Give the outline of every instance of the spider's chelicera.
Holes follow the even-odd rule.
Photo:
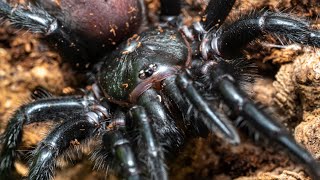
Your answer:
[[[45,120],[64,120],[43,139],[33,153],[28,177],[32,179],[50,179],[54,174],[55,160],[70,147],[70,143],[75,139],[80,142],[93,138],[101,140],[99,148],[93,150],[93,160],[106,165],[111,159],[115,160],[122,177],[126,179],[139,179],[143,178],[168,179],[165,161],[165,153],[178,148],[183,144],[185,135],[189,133],[203,136],[211,132],[234,144],[240,143],[240,138],[226,110],[242,118],[251,129],[283,147],[302,164],[314,179],[320,179],[320,167],[312,155],[298,144],[286,129],[253,103],[247,96],[241,85],[254,79],[252,73],[255,68],[252,64],[235,58],[243,47],[253,40],[269,33],[283,36],[294,42],[316,47],[320,47],[320,32],[311,29],[308,23],[283,13],[259,12],[245,16],[227,25],[223,24],[233,6],[235,0],[210,0],[202,20],[189,27],[183,25],[183,19],[180,15],[180,1],[161,0],[161,24],[157,27],[151,27],[125,41],[114,50],[103,57],[96,69],[95,82],[85,95],[79,96],[55,97],[45,96],[20,107],[13,115],[5,131],[0,157],[0,177],[5,178],[12,170],[17,148],[21,142],[22,130],[24,125]],[[62,55],[68,54],[77,58],[88,60],[90,45],[83,43],[80,35],[75,37],[67,23],[46,12],[42,7],[31,5],[28,9],[20,6],[13,8],[0,0],[0,14],[14,25],[32,32],[42,33],[51,42],[57,42]],[[217,108],[222,102],[226,108]]]

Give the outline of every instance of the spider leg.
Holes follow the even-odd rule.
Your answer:
[[[238,55],[241,49],[246,45],[252,41],[268,33],[282,36],[294,42],[311,46],[320,47],[320,32],[316,30],[311,29],[310,24],[302,20],[295,18],[291,17],[287,14],[281,13],[276,13],[266,12],[264,13],[258,13],[247,16],[240,19],[225,27],[222,27],[216,34],[212,35],[211,39],[205,46],[207,47],[201,47],[206,49],[210,46],[211,53],[220,55],[220,56],[229,58]]]
[[[234,127],[230,124],[232,123],[225,118],[227,117],[221,117],[223,116],[216,113],[214,113],[218,111],[213,107],[210,107],[204,99],[199,93],[194,86],[193,87],[192,81],[188,76],[186,72],[183,72],[183,73],[177,76],[176,81],[178,88],[179,86],[180,91],[185,93],[186,96],[193,106],[200,112],[204,115],[201,119],[204,123],[211,131],[216,132],[216,131],[224,137],[228,139],[230,143],[237,144],[241,141],[238,134]]]
[[[59,155],[63,154],[64,151],[71,146],[73,141],[82,142],[86,139],[91,138],[100,126],[98,122],[102,119],[96,118],[92,118],[88,115],[87,119],[79,120],[75,119],[71,121],[67,121],[61,124],[54,129],[38,146],[34,152],[32,162],[30,166],[29,177],[27,178],[34,180],[46,179],[50,179],[53,177],[56,159]]]
[[[168,179],[167,171],[166,170],[164,160],[164,155],[161,147],[157,141],[155,134],[152,127],[150,123],[150,121],[144,108],[140,106],[134,106],[130,111],[133,121],[137,122],[138,128],[142,136],[141,139],[142,142],[139,142],[138,143],[139,148],[143,149],[145,148],[146,149],[141,151],[147,151],[144,153],[140,153],[144,156],[148,156],[146,157],[142,157],[147,159],[147,163],[150,169],[149,171],[152,173],[152,179],[156,179],[163,180]],[[144,147],[143,144],[141,143],[145,143]]]
[[[204,29],[208,31],[209,29],[213,27],[218,28],[225,20],[229,14],[235,2],[235,0],[210,0],[207,7],[205,12],[206,16],[202,22],[204,26]]]
[[[315,179],[320,179],[320,166],[312,156],[311,154],[298,144],[296,142],[289,132],[279,123],[275,121],[267,114],[263,111],[259,110],[251,100],[247,97],[245,93],[241,91],[231,75],[218,67],[213,68],[207,68],[206,74],[211,76],[213,82],[216,89],[221,95],[224,100],[229,107],[240,116],[244,117],[249,126],[266,137],[279,144],[286,148],[289,152],[292,155],[300,161],[307,169],[311,175]]]
[[[10,171],[13,167],[13,162],[16,155],[16,150],[20,143],[21,143],[23,126],[26,124],[30,124],[36,122],[40,122],[44,120],[57,120],[57,121],[62,119],[67,120],[76,116],[83,115],[86,109],[86,105],[89,105],[93,103],[91,100],[87,100],[83,98],[77,97],[58,97],[60,98],[45,99],[41,99],[23,106],[18,109],[12,117],[8,124],[3,136],[3,146],[1,150],[0,157],[0,177],[7,177]]]
[[[142,158],[147,158],[147,166],[151,165],[158,169],[151,169],[150,174],[154,176],[155,178],[159,177],[159,179],[168,179],[167,174],[165,167],[163,152],[164,150],[168,151],[173,150],[178,148],[182,145],[183,141],[183,134],[177,126],[175,121],[169,116],[166,108],[163,103],[160,95],[156,91],[152,89],[148,89],[139,97],[138,101],[138,105],[143,106],[147,114],[150,118],[152,122],[149,130],[148,125],[143,119],[143,115],[140,115],[139,119],[140,123],[139,123],[140,132],[145,131],[141,134],[145,142],[147,147],[147,151],[153,149],[149,152],[142,152],[141,155]],[[149,144],[151,141],[155,142],[159,142],[153,145]],[[158,160],[154,162],[148,162],[150,161],[156,158],[158,158]],[[156,150],[157,154],[153,154],[152,150]],[[149,136],[154,133],[154,137]],[[143,149],[140,151],[144,151]],[[148,157],[142,157],[147,156]]]
[[[108,123],[106,129],[101,129],[108,132],[103,132],[101,145],[91,154],[91,159],[96,162],[94,168],[100,169],[104,169],[109,170],[109,165],[113,165],[113,161],[115,165],[114,169],[118,172],[120,177],[126,179],[136,180],[140,179],[140,170],[138,166],[138,162],[136,159],[131,143],[127,137],[130,137],[127,134],[127,126],[130,126],[129,122],[125,114],[121,109],[117,109]]]
[[[140,178],[140,173],[135,156],[130,146],[130,145],[129,141],[125,138],[123,133],[119,130],[115,130],[105,133],[103,136],[103,145],[108,149],[112,148],[112,152],[121,167],[120,173],[121,172],[122,177],[127,179],[130,180],[139,180]]]
[[[1,0],[0,3],[0,16],[5,20],[10,21],[12,25],[18,29],[23,29],[29,31],[33,33],[38,33],[46,37],[46,39],[49,43],[54,45],[54,48],[57,48],[61,55],[66,56],[66,58],[71,60],[70,64],[71,63],[75,65],[80,62],[85,62],[88,58],[88,53],[85,47],[85,43],[80,40],[76,35],[70,32],[67,25],[63,24],[50,14],[40,7],[30,4],[27,8],[20,5],[14,8],[7,3]],[[74,60],[75,62],[71,61]]]

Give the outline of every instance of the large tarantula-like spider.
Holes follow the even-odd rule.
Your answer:
[[[87,92],[82,96],[52,97],[41,98],[31,103],[21,106],[14,114],[5,130],[0,157],[0,178],[6,178],[13,167],[13,162],[16,155],[15,151],[21,141],[22,131],[24,125],[45,120],[63,120],[63,122],[53,129],[34,151],[28,175],[30,179],[49,179],[53,176],[56,159],[68,149],[71,141],[76,140],[82,142],[94,137],[101,137],[101,148],[94,153],[97,160],[108,162],[111,158],[115,158],[123,179],[138,179],[145,178],[164,179],[168,178],[165,162],[165,153],[178,148],[183,144],[185,134],[205,135],[210,132],[215,133],[234,145],[241,141],[228,112],[242,118],[250,128],[282,146],[302,164],[314,179],[320,179],[320,166],[308,151],[301,147],[284,127],[271,118],[268,114],[256,107],[241,88],[241,84],[251,81],[253,78],[250,74],[254,68],[252,64],[235,58],[244,46],[255,39],[269,33],[283,36],[295,42],[311,46],[320,47],[320,32],[310,28],[308,23],[283,13],[261,12],[248,15],[227,25],[223,24],[236,0],[210,0],[202,20],[188,27],[183,24],[183,19],[180,15],[180,1],[161,0],[161,24],[157,27],[150,27],[139,34],[134,35],[100,60],[97,65],[91,66],[96,72],[92,90]],[[77,60],[86,61],[95,55],[93,47],[89,37],[84,37],[79,33],[74,33],[72,26],[66,19],[38,5],[31,5],[27,8],[19,6],[13,7],[0,0],[0,13],[2,17],[9,20],[16,27],[42,34],[66,56]],[[135,5],[131,12],[144,12],[143,1],[120,1],[121,7],[127,2]],[[136,13],[134,17],[142,17],[142,13]],[[225,108],[218,108],[222,100]]]

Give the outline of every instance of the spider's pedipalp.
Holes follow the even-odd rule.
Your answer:
[[[145,109],[152,122],[151,124],[154,129],[154,133],[160,144],[164,149],[169,150],[177,148],[181,146],[183,142],[184,139],[183,134],[179,128],[178,128],[176,123],[174,119],[170,116],[164,105],[162,100],[157,92],[153,89],[149,89],[143,93],[139,98],[138,101],[138,105],[143,106]]]
[[[233,126],[230,121],[228,121],[224,118],[219,117],[216,110],[209,106],[205,100],[201,96],[192,84],[192,81],[188,78],[186,73],[177,76],[176,82],[181,92],[184,92],[186,96],[190,101],[193,106],[200,112],[204,115],[200,118],[207,127],[209,129],[213,132],[216,133],[220,134],[230,142],[230,143],[235,144],[239,144],[240,142],[240,138],[237,132]]]
[[[190,133],[201,136],[202,137],[207,137],[207,136],[209,132],[208,128],[204,125],[202,121],[194,120],[199,118],[198,114],[190,102],[186,100],[182,93],[181,93],[179,88],[177,85],[176,80],[176,76],[173,76],[168,78],[162,83],[163,89],[164,94],[166,95],[173,105],[177,107],[177,108],[181,113],[181,118],[183,121],[184,126],[190,130]],[[193,128],[188,128],[191,127]]]
[[[140,154],[147,157],[143,157],[141,158],[146,159],[146,162],[150,168],[148,171],[149,171],[152,179],[159,180],[164,180],[168,179],[168,177],[166,167],[164,160],[164,154],[163,150],[156,137],[152,126],[150,121],[144,108],[139,106],[133,106],[130,111],[133,121],[137,123],[137,128],[139,129],[139,133],[141,136],[139,141],[138,139],[138,146],[143,153]]]

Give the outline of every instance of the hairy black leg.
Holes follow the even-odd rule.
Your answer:
[[[232,76],[227,73],[225,73],[223,69],[217,67],[214,69],[208,68],[206,74],[210,73],[215,86],[223,98],[230,108],[240,116],[244,117],[246,122],[252,128],[266,137],[277,143],[281,145],[285,148],[304,165],[314,179],[320,179],[320,166],[312,156],[311,154],[298,144],[296,142],[289,132],[283,126],[272,119],[269,115],[262,111],[258,109],[255,105],[238,87]]]
[[[161,0],[161,16],[176,16],[180,15],[181,7],[181,0]]]
[[[180,89],[180,91],[185,93],[187,97],[190,101],[195,107],[196,109],[204,115],[201,119],[208,128],[214,132],[218,130],[218,131],[222,136],[227,138],[228,139],[230,143],[238,144],[240,141],[239,135],[235,129],[232,125],[230,121],[226,120],[226,118],[221,116],[214,112],[218,112],[213,108],[215,107],[210,107],[200,94],[198,92],[193,85],[193,83],[188,76],[186,72],[184,72],[178,76],[176,80],[177,84]]]
[[[95,161],[95,168],[100,169],[108,169],[110,165],[114,165],[114,170],[116,170],[121,178],[126,179],[139,180],[141,172],[138,165],[138,161],[137,161],[133,150],[131,142],[128,140],[129,136],[126,131],[129,127],[132,128],[132,125],[126,115],[121,109],[117,109],[110,120],[106,129],[108,131],[103,134],[101,146],[99,146],[97,150],[93,153],[91,158]]]
[[[225,20],[229,14],[235,2],[235,0],[210,0],[206,9],[206,13],[205,11],[206,16],[204,22],[203,20],[204,28],[204,29],[208,31],[209,29],[213,27],[218,28]]]
[[[148,115],[152,121],[152,127],[153,127],[155,131],[156,137],[161,145],[165,146],[165,148],[171,149],[175,149],[181,147],[179,146],[183,143],[183,139],[182,132],[180,132],[177,126],[175,121],[171,118],[166,110],[166,108],[163,104],[162,102],[162,98],[155,90],[151,89],[150,89],[146,91],[139,97],[138,101],[138,105],[140,105],[144,107],[147,112]]]
[[[177,86],[175,81],[176,77],[172,76],[173,77],[169,77],[163,81],[162,85],[164,94],[169,98],[170,103],[175,105],[181,113],[185,128],[188,129],[189,132],[198,136],[206,137],[208,135],[209,131],[207,127],[200,121],[195,120],[197,117],[197,113],[193,111],[190,103],[188,103],[180,92],[179,88]]]
[[[144,108],[139,106],[134,106],[130,111],[133,121],[137,123],[137,126],[142,137],[141,142],[138,142],[139,150],[140,151],[145,151],[145,153],[141,153],[141,155],[146,156],[148,157],[142,157],[147,160],[147,163],[148,167],[150,173],[151,171],[151,178],[157,180],[163,180],[168,179],[168,177],[165,166],[164,159],[164,155],[162,149],[157,140],[155,136],[154,131],[150,123],[150,121]]]
[[[148,116],[152,123],[150,123],[154,131],[155,140],[159,142],[159,146],[158,150],[159,158],[161,158],[162,151],[167,150],[165,151],[170,151],[174,150],[178,148],[183,144],[184,138],[183,134],[178,128],[176,123],[168,113],[168,112],[162,101],[162,97],[153,89],[149,89],[140,96],[138,100],[138,104],[145,108]],[[163,172],[162,169],[158,169],[156,174],[162,174],[161,176],[166,179],[168,178],[166,172]],[[158,161],[164,161],[163,159]],[[155,172],[150,172],[151,174]],[[143,154],[140,155],[143,156]]]
[[[92,104],[91,100],[87,100],[83,98],[77,97],[61,97],[59,98],[45,99],[41,99],[23,106],[14,113],[8,124],[3,136],[3,146],[1,150],[0,159],[0,179],[4,178],[8,176],[10,171],[13,167],[13,163],[17,148],[21,142],[23,125],[46,120],[65,120],[83,115],[86,109],[86,106]]]
[[[4,20],[9,20],[13,26],[19,29],[23,29],[32,32],[41,34],[46,37],[47,41],[54,45],[54,48],[63,53],[59,53],[61,54],[71,61],[72,65],[78,65],[79,62],[84,62],[88,61],[88,53],[83,42],[67,29],[67,25],[61,23],[54,17],[49,14],[43,9],[30,3],[28,7],[18,6],[14,8],[8,4],[1,0],[0,3],[0,16],[4,18]]]
[[[320,31],[311,29],[309,24],[306,21],[291,17],[287,14],[279,13],[264,12],[266,13],[259,13],[248,16],[240,19],[227,26],[220,29],[212,38],[203,48],[207,49],[210,47],[212,53],[220,55],[220,56],[229,58],[238,55],[241,49],[250,42],[268,33],[282,36],[294,42],[317,47],[320,47]]]
[[[122,132],[118,130],[113,130],[115,131],[110,131],[104,134],[103,137],[103,145],[104,145],[106,149],[112,149],[112,152],[121,167],[121,168],[119,172],[121,172],[121,176],[126,179],[131,180],[139,180],[140,178],[140,173],[135,156],[132,150],[129,142],[124,136]]]
[[[65,122],[56,127],[38,146],[33,155],[34,155],[30,166],[29,175],[29,180],[43,180],[43,179],[47,180],[52,178],[54,174],[54,170],[55,166],[56,158],[64,152],[67,148],[71,146],[73,141],[77,141],[80,142],[93,136],[95,131],[99,128],[99,124],[98,119],[92,119],[88,117],[82,120],[73,119],[75,120]]]

